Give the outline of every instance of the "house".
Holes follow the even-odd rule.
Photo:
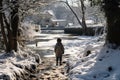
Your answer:
[[[56,23],[55,27],[56,26],[66,26],[67,23],[65,19],[52,19],[51,21],[54,23]]]
[[[54,18],[54,14],[52,10],[46,10],[40,14],[42,18],[40,23],[41,27],[53,26],[52,25],[51,17],[52,18]]]
[[[51,10],[45,10],[45,11],[41,13],[41,16],[42,18],[40,23],[41,27],[52,27],[61,26],[65,26],[66,24],[66,20],[62,19],[56,19],[56,16],[55,16],[53,11]]]

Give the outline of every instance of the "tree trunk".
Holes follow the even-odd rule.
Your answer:
[[[12,50],[11,45],[10,39],[11,41],[12,39],[11,34],[12,36],[12,30],[10,28],[10,24],[9,24],[5,15],[4,13],[3,16],[2,14],[4,21],[4,23],[6,26],[7,31],[6,29],[6,34],[3,35],[6,35],[6,40],[7,38],[6,42],[7,40],[6,45],[7,45],[6,48],[6,52],[10,52]],[[5,30],[5,27],[4,28]]]
[[[15,4],[17,3],[13,4],[16,5],[12,12],[11,13],[11,25],[12,31],[12,35],[10,35],[12,39],[10,39],[12,49],[16,51],[17,51],[17,38],[18,34],[17,36],[18,32],[18,28],[19,20],[18,9],[18,5]]]
[[[80,0],[81,4],[82,16],[82,23],[84,34],[88,33],[87,32],[87,28],[85,20],[85,10],[84,1],[82,0]]]
[[[65,2],[66,4],[70,9],[76,18],[79,24],[83,27],[83,25],[81,21],[79,19],[77,15],[68,3],[69,2]]]
[[[120,33],[120,10],[119,5],[116,1],[112,0],[108,1],[110,0],[106,0],[105,2],[104,11],[105,9],[105,14],[107,18],[107,30],[106,43],[109,44],[115,44],[115,46],[120,46],[120,35],[119,37]]]
[[[8,45],[7,41],[7,37],[5,33],[5,27],[3,23],[3,12],[1,11],[0,14],[0,23],[2,35],[3,36],[3,40],[5,45],[6,51],[8,50],[7,45],[8,47],[7,43]],[[3,4],[2,6],[2,1],[4,0],[0,0],[0,11],[1,9],[2,11]]]
[[[87,32],[87,28],[85,20],[85,10],[84,1],[82,0],[80,0],[81,4],[82,14],[82,22],[80,21],[76,13],[75,12],[68,3],[67,0],[65,1],[67,2],[63,1],[58,1],[60,2],[64,2],[70,9],[76,18],[78,22],[81,26],[83,29],[83,34],[86,34]]]
[[[5,14],[5,12],[0,12],[0,18],[1,30],[3,37],[4,43],[6,47],[6,52],[11,52],[9,51],[13,50],[17,51],[17,46],[18,48],[17,43],[17,38],[18,34],[17,36],[18,30],[19,19],[18,10],[18,3],[17,2],[19,0],[13,1],[12,1],[14,6],[16,7],[12,8],[11,15],[11,20],[9,21],[8,22]],[[1,7],[0,11],[2,9],[3,5],[2,4],[2,0],[0,2],[0,9]],[[6,27],[6,31],[5,29]]]

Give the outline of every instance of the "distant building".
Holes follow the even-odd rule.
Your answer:
[[[54,16],[53,11],[51,10],[45,10],[45,11],[41,13],[41,16],[42,18],[40,23],[42,27],[48,26],[52,26],[52,23],[51,18],[55,17]]]
[[[42,18],[40,23],[41,27],[52,27],[61,26],[65,26],[66,24],[66,20],[62,19],[56,19],[56,18],[53,11],[51,10],[45,10],[45,11],[41,13],[41,16]]]
[[[54,26],[66,26],[67,23],[65,19],[53,19],[51,21],[54,23],[58,23]]]

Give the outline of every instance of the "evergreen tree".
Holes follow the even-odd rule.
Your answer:
[[[99,4],[104,12],[105,12],[107,26],[107,30],[106,43],[107,46],[112,48],[116,48],[120,46],[120,35],[119,37],[120,31],[120,3],[119,5],[120,1],[120,0],[91,0],[93,5]],[[111,46],[108,45],[112,44],[111,45]]]

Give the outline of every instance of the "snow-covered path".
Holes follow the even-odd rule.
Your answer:
[[[61,33],[51,34],[50,32],[46,32],[48,33],[36,34],[37,35],[33,38],[36,39],[27,44],[27,46],[31,48],[36,50],[38,54],[39,53],[41,56],[48,57],[54,57],[54,52],[53,52],[55,44],[56,44],[56,40],[57,38],[61,38],[62,40],[62,42],[64,46],[65,50],[65,54],[75,54],[77,52],[81,51],[82,48],[79,47],[82,45],[82,47],[85,47],[91,43],[91,41],[95,39],[95,37],[82,36],[67,34]]]
[[[85,36],[78,36],[66,34],[48,34],[49,32],[46,34],[42,34],[38,35],[42,37],[40,37],[40,41],[37,42],[37,49],[34,43],[34,45],[27,45],[29,46],[36,49],[38,51],[36,52],[42,55],[42,56],[47,58],[48,60],[47,62],[52,64],[55,68],[50,68],[50,71],[45,73],[45,74],[47,74],[42,76],[46,76],[49,72],[50,74],[53,72],[57,70],[58,71],[59,69],[60,74],[65,73],[60,71],[64,70],[63,69],[55,67],[54,63],[50,62],[51,58],[53,60],[55,59],[51,57],[54,57],[54,52],[53,53],[54,46],[58,37],[62,38],[62,42],[65,48],[65,55],[69,54],[70,55],[69,58],[64,58],[64,60],[69,67],[67,68],[69,69],[68,72],[70,72],[66,75],[68,75],[68,80],[119,80],[120,78],[120,67],[119,69],[120,63],[119,64],[120,54],[120,48],[114,49],[109,48],[105,45],[105,35],[91,37]],[[45,80],[55,80],[51,78],[50,76],[49,78]],[[63,80],[66,78],[62,79],[58,79],[58,78],[56,80]],[[62,75],[65,77],[66,77],[64,74]],[[56,75],[55,73],[54,77],[55,79],[55,75]],[[57,77],[59,76],[61,75],[57,75]],[[116,48],[115,44],[114,47]],[[88,53],[86,52],[91,51]]]
[[[63,56],[63,65],[61,66],[55,66],[55,57],[53,49],[54,49],[54,45],[56,44],[56,39],[59,37],[63,39],[63,43],[64,45],[64,41],[73,40],[77,38],[77,36],[71,36],[70,34],[66,34],[62,33],[63,34],[39,34],[35,36],[37,37],[35,37],[37,41],[37,47],[36,45],[36,41],[32,41],[31,45],[30,42],[27,46],[31,48],[38,54],[40,54],[40,55],[42,59],[42,64],[39,65],[38,69],[38,73],[36,74],[38,79],[43,80],[68,80],[66,73],[66,72],[65,68],[66,64],[65,65],[67,58],[68,60],[69,54],[65,53]],[[66,48],[65,44],[64,47]]]
[[[39,77],[40,78],[44,80],[44,79],[49,80],[47,79],[54,80],[58,80],[59,77],[59,80],[65,80],[68,78],[65,75],[65,64],[61,65],[63,66],[56,67],[55,64],[55,57],[53,49],[54,51],[54,45],[56,44],[56,40],[58,37],[62,38],[62,42],[65,48],[65,52],[63,60],[63,62],[66,62],[67,61],[69,56],[67,55],[72,54],[77,54],[84,51],[84,50],[89,44],[89,42],[90,44],[92,40],[95,40],[95,37],[91,37],[79,36],[67,34],[62,33],[50,34],[48,31],[47,33],[37,34],[35,38],[36,40],[32,42],[33,43],[26,45],[29,47],[35,50],[38,55],[39,53],[42,58],[42,62],[43,61],[41,65],[39,67],[39,73],[37,74]]]

